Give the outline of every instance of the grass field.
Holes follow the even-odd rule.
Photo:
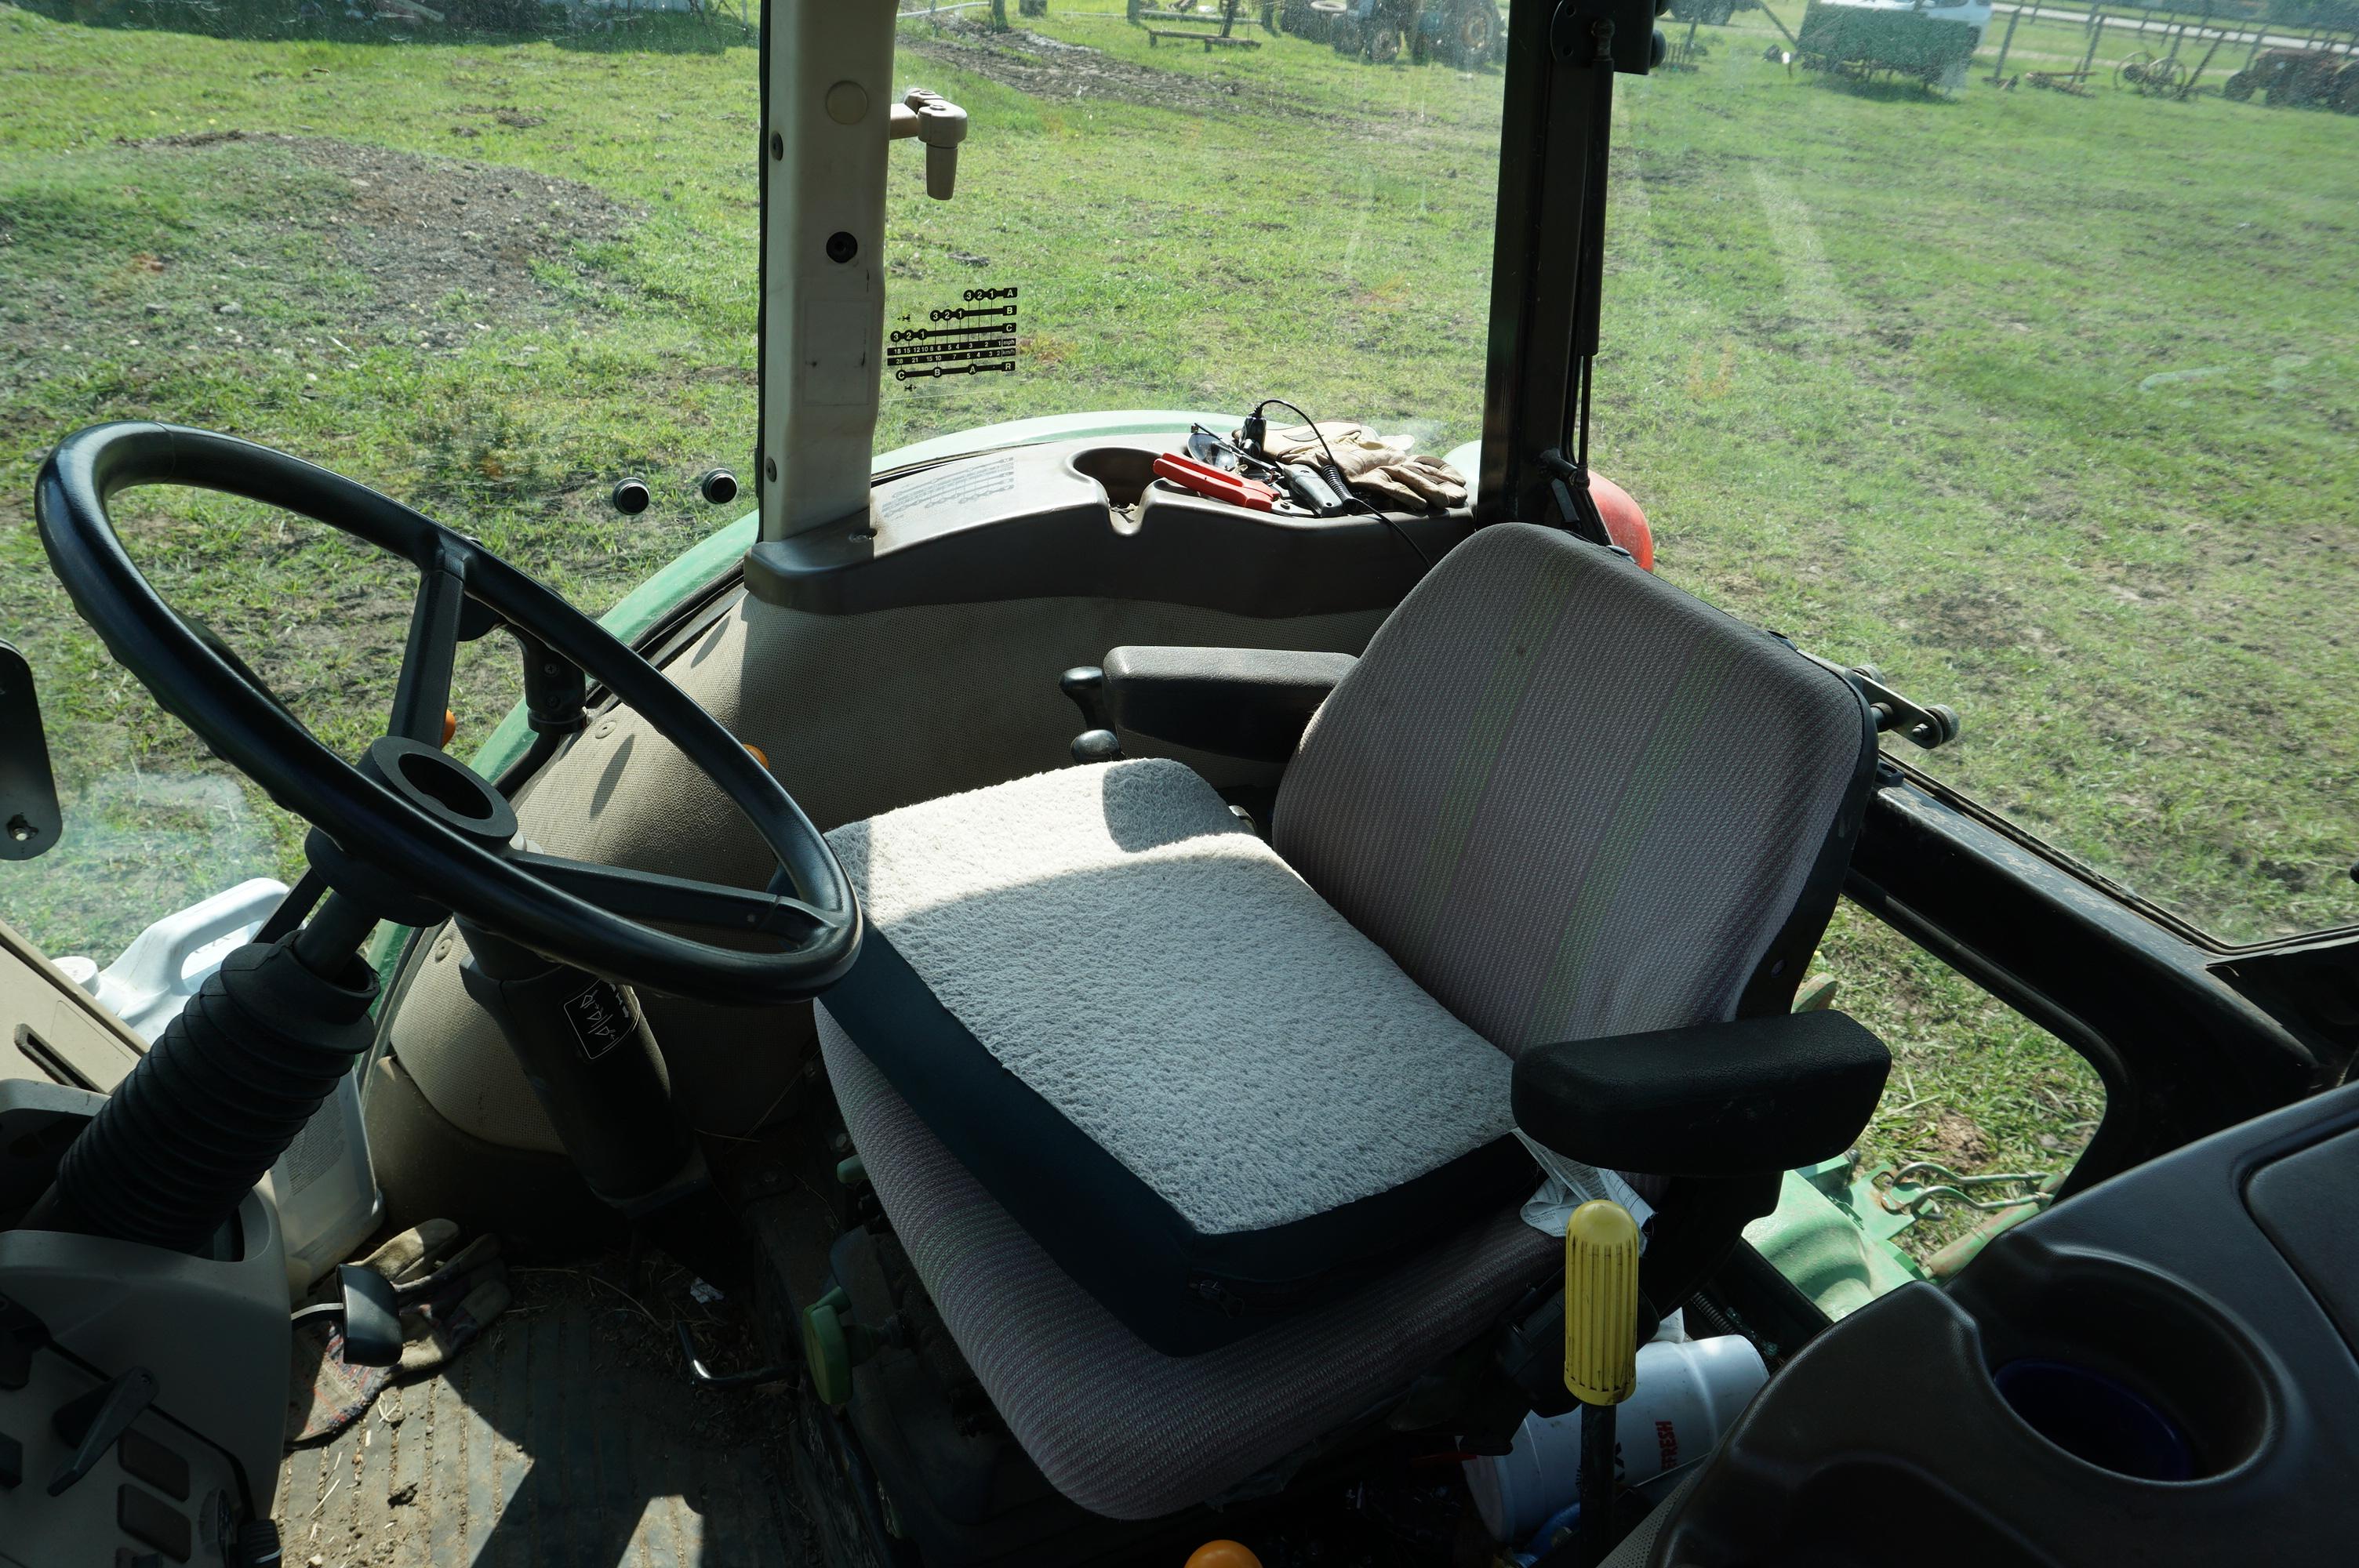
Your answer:
[[[2359,683],[2353,680],[2354,321],[2359,121],[2219,101],[1919,89],[1827,82],[1761,61],[1767,22],[1709,29],[1697,68],[1622,83],[1596,456],[1650,511],[1668,577],[1965,716],[1959,745],[1915,760],[2226,942],[2359,920]],[[81,838],[50,862],[0,873],[0,909],[60,949],[110,953],[139,921],[289,849],[287,827],[219,779],[75,626],[39,561],[27,481],[46,446],[82,422],[136,413],[241,431],[361,477],[473,531],[595,609],[724,519],[690,497],[703,466],[748,464],[754,417],[756,88],[753,49],[692,22],[549,40],[263,41],[65,22],[0,5],[0,625],[38,667]],[[900,77],[947,92],[973,115],[956,202],[925,201],[913,153],[897,166],[886,264],[895,312],[951,302],[967,287],[1022,284],[1024,370],[986,385],[888,391],[880,446],[1018,415],[1112,406],[1239,407],[1270,394],[1450,446],[1477,434],[1496,158],[1497,73],[1353,64],[1294,38],[1233,54],[1150,46],[1110,0],[1061,1],[1013,39],[905,25]],[[384,567],[253,507],[148,492],[129,532],[146,565],[260,665],[325,735],[352,746],[376,730],[407,595]],[[1825,947],[1851,1005],[1903,1047],[1875,1151],[2052,1169],[2086,1138],[2103,1097],[2080,1059],[1862,917],[1846,916]],[[485,733],[514,691],[496,661],[463,671],[462,723]],[[2078,27],[2025,22],[2009,72],[2081,51]],[[657,507],[628,521],[603,507],[604,484],[633,470],[656,481]]]

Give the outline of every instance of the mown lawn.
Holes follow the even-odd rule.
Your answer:
[[[2359,920],[2359,683],[2353,680],[2354,326],[2349,311],[2359,120],[2222,103],[1966,89],[1953,97],[1817,80],[1761,60],[1765,19],[1711,29],[1697,68],[1622,83],[1596,457],[1648,507],[1669,577],[1965,716],[1956,748],[1911,757],[2199,926],[2236,943]],[[315,457],[470,529],[595,609],[726,518],[692,500],[699,470],[750,462],[755,393],[756,56],[734,30],[684,23],[550,39],[276,40],[73,24],[0,4],[0,624],[35,660],[80,838],[49,861],[0,872],[0,908],[59,949],[112,953],[141,920],[292,850],[288,827],[201,770],[195,748],[77,633],[31,534],[28,478],[49,442],[90,419],[143,414],[231,429]],[[1150,46],[1109,0],[1065,1],[1013,39],[905,23],[899,78],[950,93],[973,116],[955,202],[923,199],[914,148],[897,154],[886,265],[897,316],[987,285],[1021,285],[1024,366],[1016,376],[888,391],[880,447],[1005,417],[1090,407],[1236,407],[1273,394],[1451,447],[1477,434],[1496,158],[1497,73],[1352,64],[1299,39],[1230,53]],[[339,744],[375,732],[407,591],[386,567],[254,507],[150,493],[133,508],[135,549]],[[2052,1169],[2087,1137],[2102,1097],[2080,1059],[1862,918],[1846,916],[1826,944],[1844,1000],[1902,1047],[1874,1152]],[[462,724],[484,734],[514,694],[502,664],[466,671]],[[2079,53],[2079,28],[2026,23],[2009,71]],[[636,520],[605,508],[606,483],[646,473],[658,503]]]

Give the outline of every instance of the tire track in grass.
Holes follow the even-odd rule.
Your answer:
[[[1614,146],[1629,149],[1619,168],[1609,168],[1606,224],[1609,244],[1617,227],[1628,232],[1628,242],[1638,253],[1651,255],[1654,251],[1651,203],[1636,151],[1637,145],[1625,95],[1616,94],[1612,104]]]
[[[1900,1066],[1861,1141],[1874,1162],[1934,1155],[1968,1173],[1996,1168],[2070,1169],[2104,1108],[2104,1090],[2093,1069],[2066,1045],[1847,903],[1839,908],[1826,935],[1823,967],[1845,986],[1841,1005],[1861,1016],[1893,1044]],[[1737,326],[1694,288],[1662,246],[1627,99],[1618,94],[1614,106],[1615,146],[1626,150],[1613,168],[1607,222],[1608,245],[1625,266],[1645,271],[1658,307],[1684,309],[1711,323],[1718,351],[1701,340],[1686,371],[1691,398],[1723,396],[1735,368]],[[1867,318],[1836,279],[1817,227],[1790,185],[1756,165],[1751,175],[1782,276],[1781,297],[1797,336],[1838,340],[1837,350],[1867,333]],[[1951,1225],[1905,1233],[1900,1244],[1915,1257],[1927,1258],[1958,1228]],[[1723,598],[1701,560],[1673,571],[1706,597]]]
[[[1849,340],[1864,335],[1866,319],[1837,281],[1816,227],[1792,187],[1765,168],[1756,167],[1752,179],[1782,269],[1786,307],[1797,324],[1821,334]]]

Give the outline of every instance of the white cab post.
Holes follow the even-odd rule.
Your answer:
[[[765,235],[761,537],[780,538],[865,514],[884,351],[884,221],[889,142],[913,136],[926,146],[929,194],[950,199],[964,112],[919,92],[898,103],[892,90],[896,0],[771,0],[766,21],[767,114],[764,132]]]

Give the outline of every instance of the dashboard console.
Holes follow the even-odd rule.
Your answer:
[[[1649,1563],[1688,1568],[1837,1568],[1906,1560],[1923,1568],[2106,1564],[2347,1563],[2359,1536],[2359,1086],[2327,1093],[2212,1136],[2138,1167],[2001,1235],[1949,1287],[1905,1285],[1819,1336],[1774,1379],[1725,1439],[1657,1537]]]

